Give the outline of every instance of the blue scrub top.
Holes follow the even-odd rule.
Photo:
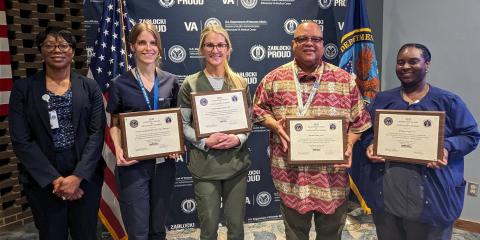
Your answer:
[[[438,226],[451,225],[460,215],[463,207],[465,187],[464,172],[464,156],[476,148],[480,139],[480,134],[475,120],[463,101],[455,94],[432,86],[425,97],[416,103],[410,104],[403,100],[399,87],[379,93],[368,107],[373,121],[376,109],[435,111],[445,111],[445,139],[444,146],[449,152],[448,166],[438,169],[432,169],[422,165],[393,162],[381,163],[373,163],[367,160],[361,164],[362,177],[362,184],[366,201],[372,207],[374,212],[384,210],[397,216]],[[363,134],[364,147],[371,144],[373,139],[373,130],[371,129]]]
[[[113,114],[132,112],[145,111],[149,110],[143,94],[139,85],[131,71],[126,73],[113,80],[109,87],[109,98],[106,111]],[[165,71],[160,70],[156,72],[159,80],[159,85],[158,109],[172,108],[177,106],[177,98],[179,86],[176,76]],[[146,91],[153,109],[154,95],[152,88],[152,92]]]

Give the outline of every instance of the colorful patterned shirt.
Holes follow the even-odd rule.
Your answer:
[[[347,72],[331,64],[324,62],[322,67],[316,69],[312,74],[308,75],[299,68],[292,61],[279,67],[266,75],[257,89],[254,100],[253,116],[254,122],[263,122],[268,116],[279,120],[287,116],[298,116],[299,112],[297,102],[297,96],[293,68],[297,71],[304,104],[306,102],[316,79],[320,78],[319,86],[305,115],[306,117],[321,116],[342,116],[346,118],[348,131],[354,133],[360,133],[366,130],[371,126],[370,117],[362,102],[359,90],[356,86],[355,82]],[[270,133],[270,142],[271,171],[274,183],[283,203],[288,207],[295,209],[302,214],[312,211],[316,211],[326,214],[333,214],[336,208],[343,204],[349,192],[348,175],[345,168],[335,168],[331,165],[297,165],[293,166],[286,163],[287,153],[282,151],[281,141],[277,134]]]

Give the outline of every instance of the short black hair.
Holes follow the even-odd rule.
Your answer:
[[[76,40],[72,33],[70,31],[65,28],[59,27],[47,27],[44,31],[39,33],[36,37],[36,43],[37,47],[41,52],[41,44],[44,42],[48,35],[52,35],[57,38],[58,37],[60,37],[64,39],[72,48],[74,51],[76,48]]]
[[[416,48],[421,50],[422,52],[422,56],[426,63],[431,61],[431,54],[429,50],[425,45],[417,43],[406,43],[408,44],[404,44],[399,50],[397,54],[397,57],[400,52],[407,48]]]

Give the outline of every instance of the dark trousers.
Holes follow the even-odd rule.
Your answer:
[[[119,201],[123,221],[128,235],[129,240],[150,240],[165,239],[166,235],[165,225],[167,216],[172,198],[173,187],[175,180],[175,160],[166,160],[166,162],[159,164],[155,164],[155,160],[143,160],[136,164],[124,167],[117,167],[117,185],[120,197]]]
[[[375,211],[373,214],[373,218],[376,228],[377,235],[379,240],[450,240],[452,236],[453,224],[449,226],[437,227],[424,223],[410,220],[403,218],[398,217],[394,215],[384,211]]]
[[[63,200],[52,193],[54,187],[50,184],[43,188],[36,184],[24,184],[23,188],[31,208],[35,224],[39,232],[40,240],[67,240],[69,233],[73,240],[96,240],[97,223],[103,177],[102,169],[98,168],[96,173],[90,182],[86,180],[82,180],[80,187],[84,192],[83,197],[75,201]],[[62,176],[68,176],[73,172],[76,163],[75,154],[73,149],[68,149],[56,153],[53,165]]]
[[[216,240],[221,210],[221,202],[223,202],[223,207],[228,240],[244,240],[244,227],[243,223],[245,214],[245,200],[247,185],[247,170],[245,172],[226,180],[204,180],[194,179],[194,183],[195,199],[197,203],[197,212],[200,224],[200,240]]]
[[[345,223],[347,214],[347,207],[348,201],[345,201],[342,205],[337,208],[334,214],[324,214],[315,211],[311,211],[304,214],[301,214],[294,209],[286,207],[281,201],[281,205],[280,205],[285,227],[286,239],[289,240],[308,240],[311,226],[312,216],[315,224],[316,240],[340,240]]]

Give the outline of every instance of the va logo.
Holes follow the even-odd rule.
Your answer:
[[[332,4],[332,0],[318,0],[318,5],[319,3],[320,8],[325,9],[326,9],[330,8]]]
[[[186,57],[186,51],[182,46],[178,45],[174,45],[169,49],[168,54],[169,57],[172,62],[179,63],[184,61]]]
[[[262,207],[268,206],[271,202],[272,199],[270,193],[265,191],[262,191],[257,195],[256,200],[257,204]]]
[[[424,122],[424,126],[427,127],[431,127],[432,123],[430,120],[425,120]]]
[[[393,119],[390,117],[386,117],[384,120],[384,124],[387,126],[389,126],[393,124]]]
[[[222,26],[221,21],[219,19],[212,17],[213,18],[209,18],[205,21],[204,26],[205,27],[207,27],[213,25]]]
[[[294,127],[295,130],[298,131],[302,131],[303,129],[303,125],[301,123],[297,123]]]
[[[266,51],[264,47],[260,45],[255,45],[251,47],[250,51],[250,55],[252,59],[252,60],[256,61],[260,61],[264,59],[266,55]]]
[[[246,8],[246,9],[250,9],[254,8],[257,4],[257,0],[241,0],[241,2],[242,6]]]
[[[330,43],[325,46],[324,56],[328,59],[330,60],[336,58],[338,54],[338,49],[336,45],[332,43]]]
[[[196,209],[196,203],[194,199],[184,199],[181,204],[181,209],[184,213],[189,214],[195,211]]]
[[[190,32],[193,31],[198,31],[198,28],[196,22],[184,22],[184,24],[186,31]]]
[[[165,8],[169,8],[173,6],[175,2],[175,0],[159,0],[158,2],[161,6]]]
[[[292,35],[293,35],[295,30],[298,25],[298,21],[296,19],[290,18],[284,22],[284,30],[287,34]]]
[[[200,103],[203,107],[204,106],[208,105],[208,100],[206,98],[202,98],[200,99]]]
[[[139,127],[138,126],[138,121],[134,119],[130,121],[129,125],[133,128]]]

